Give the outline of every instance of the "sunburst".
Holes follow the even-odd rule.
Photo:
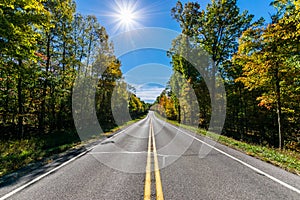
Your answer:
[[[120,1],[115,1],[115,6],[113,10],[114,11],[113,15],[115,26],[116,31],[120,30],[124,31],[128,31],[139,27],[140,25],[139,20],[141,17],[141,13],[138,8],[138,4],[137,1],[127,0],[118,0]]]

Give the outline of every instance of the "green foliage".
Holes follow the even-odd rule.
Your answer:
[[[24,59],[29,56],[33,56],[36,49],[37,42],[41,35],[36,29],[40,29],[47,28],[49,20],[50,13],[46,10],[43,4],[44,0],[38,0],[18,1],[5,1],[0,4],[0,33],[1,37],[0,42],[0,51],[2,55],[8,58]]]
[[[195,40],[196,46],[198,45],[206,51],[214,62],[216,67],[219,68],[226,60],[230,58],[237,48],[237,40],[245,29],[251,26],[251,22],[254,16],[245,11],[241,15],[240,13],[235,0],[217,0],[208,5],[205,10],[200,10],[200,4],[189,2],[184,5],[184,7],[180,1],[177,2],[177,6],[172,9],[173,16],[180,24],[182,28],[182,33],[189,37],[193,38]],[[254,23],[261,23],[262,19]]]

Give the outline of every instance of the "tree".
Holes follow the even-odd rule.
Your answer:
[[[251,28],[244,32],[240,40],[239,50],[234,59],[238,64],[243,66],[243,76],[236,79],[236,81],[241,81],[247,89],[251,90],[259,88],[263,90],[262,94],[257,98],[260,102],[259,105],[270,109],[275,106],[277,114],[278,134],[278,144],[279,148],[283,147],[284,143],[283,118],[282,110],[289,110],[287,98],[289,96],[291,89],[291,85],[296,86],[295,81],[295,77],[299,77],[299,73],[297,73],[297,65],[291,64],[290,60],[295,59],[299,61],[298,53],[299,55],[299,33],[297,17],[299,12],[291,1],[274,1],[272,4],[278,8],[278,12],[272,18],[272,23],[264,27]]]
[[[6,94],[4,94],[6,98],[6,113],[10,112],[7,103],[10,97],[17,100],[17,106],[18,130],[19,134],[23,135],[23,127],[25,111],[24,104],[26,95],[24,89],[28,87],[28,82],[23,82],[29,78],[30,78],[28,72],[33,72],[31,65],[37,62],[37,57],[35,53],[37,49],[37,44],[41,36],[41,32],[36,30],[47,29],[49,24],[49,13],[45,8],[43,4],[44,0],[31,0],[27,1],[13,1],[0,3],[0,44],[1,60],[0,62],[5,74],[6,74]],[[7,92],[13,89],[17,91],[16,96],[10,95]],[[9,80],[8,77],[13,77],[13,80]],[[12,123],[14,123],[14,114],[13,116]]]
[[[215,96],[214,92],[216,85],[215,81],[216,73],[221,72],[225,73],[221,67],[225,61],[229,60],[236,51],[237,49],[237,40],[243,32],[252,25],[251,22],[254,16],[245,11],[241,15],[236,4],[236,0],[217,0],[207,5],[206,10],[200,10],[200,5],[197,3],[186,3],[183,7],[182,2],[178,1],[176,7],[172,9],[172,15],[180,24],[182,28],[182,33],[194,39],[197,47],[198,46],[207,52],[213,61],[211,68],[212,84],[212,101],[214,101]],[[191,67],[187,65],[186,67]]]
[[[229,76],[230,64],[232,55],[237,51],[238,43],[238,39],[241,35],[243,31],[257,23],[261,23],[262,19],[256,22],[252,23],[253,15],[249,15],[247,11],[240,12],[235,0],[216,0],[207,5],[206,10],[201,10],[200,5],[196,2],[189,2],[183,5],[179,0],[176,5],[172,10],[172,15],[179,23],[182,29],[183,35],[175,39],[171,51],[176,53],[169,53],[172,59],[173,70],[183,74],[184,78],[192,85],[198,99],[198,103],[200,111],[200,118],[199,122],[201,127],[208,127],[211,111],[211,105],[217,105],[221,100],[215,95],[218,85],[216,79],[217,75],[222,75],[224,79],[229,80],[233,78]],[[192,57],[202,58],[190,64],[188,60],[196,60]],[[208,56],[211,60],[206,60]]]

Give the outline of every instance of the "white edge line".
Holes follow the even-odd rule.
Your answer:
[[[89,153],[90,155],[105,154],[147,154],[147,152],[146,151],[136,152],[122,151],[124,152],[119,151],[121,152],[93,152]]]
[[[0,200],[4,200],[21,191],[27,187],[35,183],[43,178],[56,171],[73,161],[78,158],[82,156],[88,152],[88,150],[84,152],[83,152],[75,157],[69,160],[57,167],[42,175],[23,185],[12,191],[5,195],[0,198]]]
[[[234,160],[251,169],[260,174],[265,176],[274,181],[291,190],[299,194],[300,194],[300,190],[295,187],[288,184],[276,178],[249,164],[227,153],[205,142],[196,137],[191,135],[187,133],[175,126],[166,122],[165,124],[174,128],[181,132],[206,145],[217,151]],[[161,121],[163,120],[161,120],[156,117],[155,118]],[[163,122],[165,122],[164,120]]]
[[[26,188],[42,179],[47,176],[56,171],[67,165],[77,159],[84,155],[95,148],[97,145],[94,146],[88,149],[84,152],[80,153],[80,154],[65,162],[57,167],[42,175],[23,185],[6,194],[0,198],[0,200],[5,200],[10,197]],[[136,124],[136,122],[125,129],[116,134],[114,134],[111,138],[107,138],[102,141],[104,141],[108,140],[112,138],[114,138],[125,131],[131,127]],[[148,118],[148,114],[147,117],[143,119],[138,122],[137,123],[139,123],[147,119]]]

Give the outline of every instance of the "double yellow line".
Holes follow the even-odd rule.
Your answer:
[[[156,187],[156,199],[159,200],[164,200],[162,186],[159,168],[155,140],[152,122],[152,119],[150,119],[149,137],[148,144],[147,162],[146,169],[145,187],[144,190],[144,200],[151,200],[151,154],[151,149],[153,149],[154,163],[154,168]]]

